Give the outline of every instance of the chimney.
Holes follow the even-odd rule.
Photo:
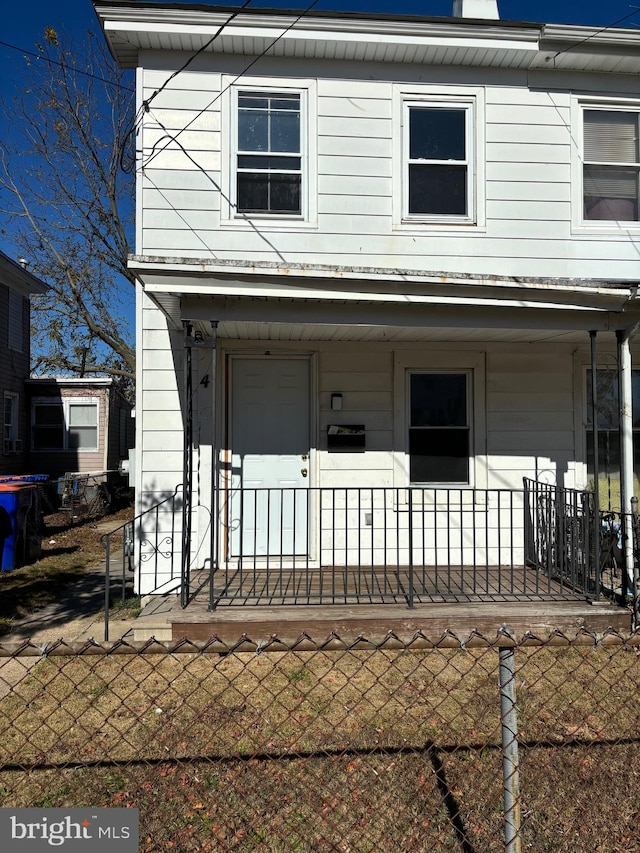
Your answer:
[[[499,14],[497,0],[453,0],[453,17],[461,18],[484,19],[499,20]]]

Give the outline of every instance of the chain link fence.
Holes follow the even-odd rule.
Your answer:
[[[259,645],[244,637],[232,648],[215,639],[207,643],[96,644],[0,647],[0,805],[10,807],[103,806],[140,808],[140,851],[246,851],[323,853],[424,852],[437,853],[507,851],[618,853],[640,850],[640,806],[637,795],[640,770],[640,634],[596,636],[582,632],[570,637],[556,632],[547,637],[473,634],[464,641],[450,634],[432,640],[419,633],[406,642],[390,634],[382,643],[332,637],[320,644],[304,636],[288,646],[275,638]]]

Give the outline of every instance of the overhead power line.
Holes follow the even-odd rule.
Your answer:
[[[50,56],[25,49],[19,46],[0,40],[0,46],[6,47],[19,52],[25,56],[29,56],[41,61],[57,66],[73,73],[82,75],[90,78],[116,87],[132,93],[135,93],[135,88],[127,86],[117,82],[83,70],[72,65],[52,59]]]
[[[165,145],[154,150],[147,160],[142,164],[145,169],[172,141],[176,141],[178,136],[185,131],[204,113],[213,106],[220,97],[233,86],[258,62],[294,27],[298,24],[300,20],[316,6],[320,0],[312,0],[308,7],[301,12],[277,37],[273,39],[267,47],[257,56],[225,87],[204,107],[194,115],[190,121],[182,128],[176,131],[174,135],[170,136],[169,140]]]

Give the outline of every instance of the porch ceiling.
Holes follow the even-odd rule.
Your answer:
[[[181,328],[182,320],[189,320],[207,336],[210,332],[210,321],[218,320],[218,338],[252,341],[279,341],[283,342],[334,341],[409,343],[416,342],[509,342],[530,343],[549,342],[585,344],[589,328],[602,332],[625,327],[624,316],[607,312],[589,312],[570,317],[567,312],[533,310],[528,313],[531,318],[528,326],[522,316],[507,321],[510,312],[503,311],[501,320],[495,311],[455,308],[444,306],[389,306],[360,303],[333,303],[322,306],[323,316],[317,306],[286,299],[179,297],[175,294],[153,293],[152,298],[165,313],[175,328]],[[306,319],[293,318],[302,310],[306,312]]]
[[[531,343],[548,341],[586,344],[587,337],[584,331],[551,332],[542,330],[464,328],[456,327],[421,328],[402,326],[367,326],[242,322],[231,321],[219,323],[218,334],[221,338],[241,340],[290,341],[337,341],[405,343],[420,342],[524,342]]]

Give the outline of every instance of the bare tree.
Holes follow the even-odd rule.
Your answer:
[[[102,40],[89,33],[87,42],[80,50],[65,42],[49,27],[35,57],[25,57],[27,86],[4,106],[9,134],[0,145],[0,208],[6,219],[4,233],[29,263],[29,269],[50,285],[49,293],[33,298],[32,329],[35,372],[114,375],[130,382],[134,376],[135,358],[132,331],[125,317],[134,300],[134,278],[126,265],[133,218],[134,177],[131,159],[126,157],[133,144],[134,104],[133,80],[118,68]]]

